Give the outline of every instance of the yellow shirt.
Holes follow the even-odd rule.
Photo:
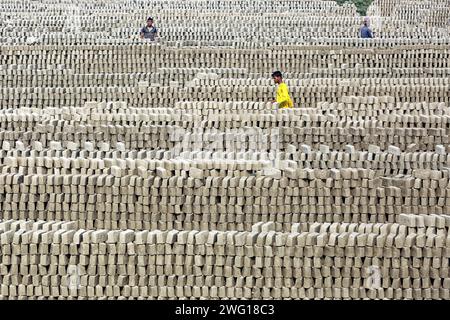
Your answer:
[[[279,84],[277,89],[276,96],[276,101],[279,105],[279,108],[291,108],[293,107],[293,103],[290,97],[289,92],[287,85],[283,82],[284,83]]]

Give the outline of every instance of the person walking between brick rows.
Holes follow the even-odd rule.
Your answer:
[[[276,99],[274,102],[280,109],[287,108],[292,108],[293,106],[293,102],[289,94],[289,90],[287,85],[283,80],[282,74],[280,71],[276,71],[271,75],[274,81],[276,85],[277,83]]]
[[[366,18],[363,23],[363,25],[360,30],[360,37],[364,39],[371,38],[373,38],[373,34],[372,31],[369,26],[369,20]]]
[[[147,20],[147,25],[142,28],[140,32],[140,35],[141,39],[147,39],[151,41],[155,41],[156,38],[158,33],[158,29],[153,25],[153,21],[154,22],[152,17],[148,17]]]

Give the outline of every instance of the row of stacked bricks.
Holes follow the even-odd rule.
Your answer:
[[[411,173],[392,176],[379,175],[377,170],[358,168],[358,161],[353,162],[357,168],[324,169],[297,168],[297,162],[290,160],[281,160],[281,169],[273,168],[270,160],[188,160],[92,159],[30,156],[24,157],[5,157],[0,176],[0,206],[4,218],[13,219],[73,220],[77,222],[77,226],[85,228],[178,229],[195,229],[244,230],[256,222],[277,221],[277,230],[286,229],[294,222],[397,222],[401,213],[430,214],[444,214],[448,212],[450,201],[449,171],[446,167],[449,161],[446,155],[423,153],[408,154],[411,162],[429,166],[433,159],[441,159],[440,168],[410,169]],[[368,157],[384,159],[368,161],[383,167],[400,156],[387,153],[374,154],[368,153]],[[348,159],[355,153],[333,153]]]
[[[11,47],[2,48],[2,62],[7,70],[0,70],[1,104],[2,108],[75,106],[82,107],[86,101],[124,101],[132,105],[144,107],[172,107],[176,102],[185,100],[202,101],[206,100],[221,101],[243,100],[256,101],[267,101],[272,91],[271,83],[261,81],[271,73],[267,71],[281,68],[301,79],[326,70],[349,70],[349,77],[367,68],[382,68],[396,73],[403,72],[407,78],[393,78],[389,83],[369,73],[367,78],[342,81],[338,79],[320,77],[314,81],[297,81],[289,86],[292,96],[299,105],[315,107],[321,101],[338,102],[342,96],[354,95],[359,97],[385,95],[394,97],[396,102],[449,102],[448,76],[449,46],[424,46],[407,50],[381,49],[335,50],[319,51],[321,46],[309,47],[298,46],[288,50],[274,48],[272,53],[262,49],[248,50],[234,50],[227,56],[226,49],[213,48],[209,49],[196,48],[186,49],[158,49],[152,46],[146,47],[135,45],[128,48],[105,46],[83,48],[78,55],[71,57],[71,49],[63,47],[53,51],[56,57],[69,57],[64,63],[44,54],[48,49]],[[238,83],[232,79],[221,83],[216,79],[202,85],[191,81],[195,75],[181,79],[165,73],[163,79],[152,79],[152,73],[159,73],[164,66],[178,69],[181,74],[191,69],[210,68],[209,72],[224,78],[235,77],[256,77],[256,82]],[[247,74],[235,75],[236,69],[245,69]],[[436,74],[432,77],[421,78],[431,70]],[[417,70],[419,74],[408,76],[408,70]],[[105,74],[103,79],[94,79],[92,75]],[[111,80],[112,75],[120,75],[123,79]],[[99,66],[95,57],[101,57]],[[45,75],[48,79],[39,82]],[[141,61],[152,61],[149,65]]]
[[[263,103],[254,104],[250,102],[222,103],[217,102],[203,103],[199,102],[179,103],[172,108],[133,108],[122,102],[108,103],[100,103],[90,102],[79,108],[70,107],[37,109],[31,108],[8,109],[0,111],[0,143],[5,151],[17,145],[16,149],[29,147],[37,142],[44,147],[50,147],[51,142],[74,149],[92,144],[104,145],[108,148],[123,144],[125,148],[134,150],[182,148],[187,151],[197,147],[196,142],[207,142],[214,141],[234,143],[234,149],[248,151],[255,147],[260,150],[274,148],[272,138],[266,138],[267,134],[274,136],[278,132],[278,148],[282,151],[292,145],[297,148],[306,143],[317,150],[322,143],[335,150],[344,150],[346,145],[351,144],[358,150],[367,150],[370,145],[377,145],[386,151],[392,144],[404,151],[434,151],[437,145],[447,146],[450,141],[450,110],[445,102],[425,103],[399,103],[391,102],[370,104],[370,100],[353,97],[345,97],[338,103],[320,102],[317,108],[300,108],[279,112],[269,109],[271,104]],[[261,141],[245,132],[247,127],[261,133]],[[235,138],[229,138],[227,134],[236,133]],[[256,145],[249,142],[260,143]]]
[[[201,1],[151,0],[141,4],[131,0],[93,3],[88,0],[79,0],[76,6],[62,7],[68,4],[65,0],[60,0],[57,4],[51,0],[43,0],[38,4],[14,0],[0,2],[2,11],[13,13],[17,12],[21,15],[6,15],[3,30],[4,43],[18,45],[86,45],[139,43],[138,30],[149,12],[155,16],[157,25],[161,28],[160,43],[176,47],[185,46],[256,48],[263,48],[267,45],[317,44],[342,43],[359,47],[366,47],[374,44],[392,47],[396,42],[407,43],[448,43],[448,21],[450,10],[447,0],[374,0],[368,9],[368,14],[373,17],[372,26],[378,37],[370,42],[358,38],[358,32],[363,18],[357,14],[357,8],[351,1],[339,6],[335,1],[322,0],[314,1],[309,0],[283,1],[270,0],[259,2],[240,0],[231,0],[224,2],[219,0]],[[185,28],[185,20],[191,21],[190,29]],[[25,36],[19,32],[25,28],[29,30]],[[276,21],[278,28],[267,29],[273,26],[272,21]],[[246,27],[242,25],[241,21],[247,21]]]
[[[413,215],[403,214],[398,223],[296,223],[287,232],[275,232],[273,223],[257,223],[248,231],[169,231],[95,230],[76,229],[71,222],[8,220],[0,223],[1,264],[0,269],[0,296],[21,299],[85,299],[89,298],[110,299],[194,299],[205,298],[220,299],[253,298],[276,299],[318,298],[329,299],[449,299],[450,280],[448,270],[450,238],[448,233],[450,215]]]

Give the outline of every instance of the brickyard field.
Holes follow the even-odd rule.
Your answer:
[[[358,3],[314,0],[104,0],[46,0],[38,1],[0,0],[0,299],[450,299],[450,0],[378,0]]]

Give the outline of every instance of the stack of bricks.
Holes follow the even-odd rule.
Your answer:
[[[358,168],[339,168],[321,169],[313,162],[311,168],[298,169],[298,163],[311,153],[302,153],[299,161],[281,160],[274,169],[269,159],[241,160],[208,159],[178,160],[161,160],[64,157],[8,156],[4,158],[0,180],[1,208],[3,217],[10,219],[72,220],[77,222],[77,226],[85,228],[129,229],[195,229],[244,230],[254,223],[261,221],[274,221],[278,230],[286,230],[290,224],[298,222],[397,222],[399,215],[405,213],[428,214],[445,214],[449,203],[449,174],[446,161],[433,170],[420,168],[434,163],[433,158],[444,160],[449,157],[445,154],[410,153],[406,155],[416,168],[409,168],[411,174],[384,175],[384,171]],[[396,165],[394,159],[407,158],[395,147],[391,146],[387,153],[369,153],[373,163]],[[347,152],[342,162],[345,166],[354,153]],[[330,151],[323,145],[321,156]]]
[[[394,0],[374,0],[368,10],[368,14],[371,15],[386,17],[385,21],[399,22],[401,21],[407,25],[414,25],[415,22],[420,21],[423,29],[431,26],[440,27],[448,26],[447,22],[450,17],[450,9],[446,0],[425,1],[403,0],[396,1]],[[417,32],[410,35],[416,37],[418,37]],[[394,27],[396,23],[392,23],[388,26]],[[418,32],[418,31],[411,28],[410,32],[413,31]]]
[[[158,24],[164,31],[163,42],[191,44],[206,43],[217,45],[232,43],[243,43],[250,35],[255,41],[267,41],[268,35],[273,39],[282,38],[304,38],[307,33],[320,37],[333,29],[342,37],[350,37],[357,32],[358,22],[355,5],[340,6],[336,3],[329,1],[293,1],[282,3],[272,0],[261,3],[255,3],[243,0],[236,0],[224,2],[213,0],[205,3],[191,0],[185,2],[152,0],[144,4],[137,4],[133,1],[110,1],[106,3],[93,4],[86,0],[79,1],[76,7],[69,6],[63,10],[56,10],[54,2],[45,0],[38,5],[15,2],[5,2],[2,7],[9,12],[20,10],[30,14],[25,18],[12,20],[16,23],[18,28],[26,27],[30,29],[29,38],[35,38],[39,41],[48,44],[92,44],[97,43],[130,40],[130,33],[136,36],[140,21],[145,21],[145,16],[142,12],[152,12],[158,19]],[[285,35],[278,31],[268,34],[265,29],[271,25],[259,12],[264,12],[280,20],[279,24],[285,26]],[[6,29],[5,34],[11,38],[10,42],[23,43],[34,43],[17,37],[18,33],[15,29]],[[50,23],[51,17],[51,28],[43,35],[35,31]],[[192,28],[186,30],[182,16],[192,22]],[[69,36],[58,34],[60,30],[77,30]],[[245,19],[252,28],[244,28],[238,23]],[[69,17],[73,10],[86,19]],[[333,21],[326,20],[330,14],[334,17]],[[298,28],[288,28],[294,24],[298,24]],[[285,14],[287,9],[296,14]],[[114,28],[113,32],[108,32],[107,27]],[[228,22],[225,26],[224,21]]]
[[[194,0],[180,2],[175,0],[152,0],[142,4],[137,4],[133,1],[111,1],[93,4],[87,0],[80,0],[75,7],[70,5],[62,11],[53,1],[45,0],[38,5],[16,1],[4,1],[1,8],[6,12],[23,11],[27,14],[8,16],[7,25],[15,25],[16,28],[4,28],[3,32],[9,43],[21,44],[72,45],[95,45],[101,43],[137,43],[140,23],[145,20],[145,12],[151,11],[157,19],[158,26],[165,31],[160,37],[163,43],[178,46],[241,46],[250,47],[268,43],[287,44],[298,43],[325,42],[336,39],[363,45],[357,38],[362,18],[357,15],[355,5],[348,3],[341,6],[332,1],[283,1],[269,0],[259,3],[255,3],[243,0],[198,2]],[[448,20],[450,12],[447,0],[400,0],[382,0],[373,2],[368,11],[369,15],[374,16],[372,22],[374,30],[392,43],[398,43],[397,39],[406,40],[426,39],[431,42],[448,37]],[[267,34],[267,28],[271,27],[270,19],[275,19],[280,27]],[[27,37],[20,36],[20,32],[24,27],[30,30]],[[186,19],[192,22],[191,29],[184,28]],[[249,27],[242,27],[241,21],[246,21]],[[50,25],[44,34],[39,31]],[[71,16],[75,9],[79,17]],[[60,32],[69,30],[77,32],[67,33]]]
[[[72,224],[51,221],[9,220],[0,222],[1,270],[0,298],[21,299],[177,299],[185,298],[234,299],[368,299],[449,299],[450,280],[448,271],[450,215],[402,215],[400,223],[375,224],[371,223],[309,223],[293,224],[290,231],[276,232],[272,223],[256,224],[244,232],[224,231],[179,231],[87,230],[74,228]]]
[[[144,107],[171,107],[181,101],[269,101],[273,95],[273,85],[268,79],[212,79],[208,78],[200,80],[196,78],[185,83],[178,81],[173,81],[168,76],[164,82],[151,84],[149,79],[139,80],[131,80],[131,74],[129,80],[123,81],[123,85],[112,86],[109,78],[89,80],[89,87],[75,87],[72,77],[65,77],[61,80],[54,80],[52,86],[48,80],[38,86],[28,87],[26,82],[23,86],[7,85],[1,88],[0,93],[2,98],[0,107],[11,108],[27,107],[36,108],[53,107],[59,105],[81,107],[88,101],[123,101],[131,105],[138,105]],[[346,80],[329,78],[319,79],[287,80],[290,85],[290,92],[296,106],[307,107],[315,107],[320,103],[326,101],[330,103],[338,102],[348,96],[354,96],[361,99],[367,96],[390,96],[395,103],[414,103],[418,102],[437,103],[450,103],[448,71],[435,78],[410,78],[404,79],[392,78],[387,81],[381,81],[375,78],[369,79],[356,79]],[[205,77],[220,77],[214,73],[206,73]],[[12,77],[21,77],[16,74]]]
[[[396,103],[392,97],[362,97],[346,96],[338,103],[321,102],[318,108],[302,108],[278,111],[269,103],[253,103],[249,101],[233,102],[185,102],[176,104],[175,108],[134,108],[123,102],[105,103],[90,102],[79,108],[69,107],[56,108],[48,107],[41,109],[29,108],[9,109],[0,111],[0,144],[12,147],[18,143],[17,149],[30,147],[35,141],[39,141],[44,148],[51,148],[50,144],[54,142],[64,148],[83,147],[88,141],[98,145],[106,144],[114,147],[119,143],[123,143],[126,149],[144,149],[167,150],[181,148],[185,151],[202,150],[208,146],[217,149],[229,144],[228,151],[267,151],[275,148],[285,152],[290,144],[299,149],[301,144],[306,144],[317,150],[322,145],[327,145],[333,150],[344,151],[346,145],[353,145],[356,150],[361,151],[367,150],[370,145],[379,145],[383,151],[394,145],[402,151],[434,151],[437,145],[447,146],[450,142],[450,110],[446,102],[420,103]],[[274,138],[277,131],[279,136]]]
[[[51,47],[54,55],[45,55],[48,46],[41,45],[31,46],[6,45],[2,47],[3,62],[9,74],[20,74],[32,66],[37,77],[38,70],[46,70],[51,66],[57,67],[62,66],[67,73],[79,74],[106,73],[155,73],[162,68],[175,68],[180,69],[180,73],[187,69],[194,69],[198,68],[222,70],[227,69],[244,69],[250,74],[259,73],[263,79],[270,76],[270,71],[279,68],[291,73],[303,73],[307,74],[322,69],[333,70],[337,68],[343,69],[378,68],[386,69],[390,73],[397,73],[409,74],[413,68],[418,71],[421,77],[423,73],[437,68],[447,73],[449,66],[449,45],[398,45],[397,49],[387,48],[369,48],[347,49],[343,48],[339,45],[330,45],[325,47],[321,45],[293,45],[286,48],[272,45],[271,50],[260,48],[252,50],[213,47],[209,48],[200,47],[176,48],[164,46],[145,46],[137,44],[126,44],[120,45],[79,46],[79,51],[77,55],[71,55],[71,47],[61,46]],[[355,79],[363,83],[370,84],[375,79]],[[129,61],[125,58],[129,55],[133,55],[133,60]],[[282,66],[278,66],[278,61],[285,61]],[[84,63],[87,59],[92,62],[88,65]],[[52,75],[47,71],[48,77]],[[401,86],[401,81],[396,84]],[[400,81],[397,75],[396,81]],[[98,56],[99,60],[93,58]]]

